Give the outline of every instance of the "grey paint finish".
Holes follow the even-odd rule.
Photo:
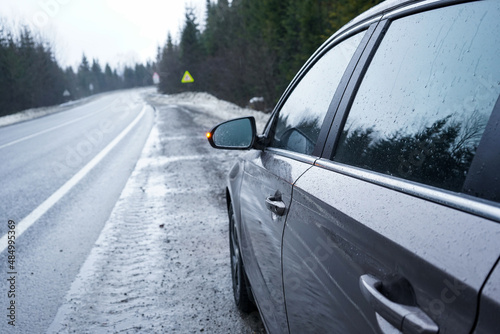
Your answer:
[[[314,324],[318,328],[326,330],[336,323],[339,332],[378,332],[375,314],[361,294],[358,281],[362,274],[369,273],[383,280],[392,280],[398,277],[408,280],[415,294],[415,302],[432,318],[439,322],[441,333],[453,333],[468,332],[473,326],[476,308],[476,296],[488,274],[500,254],[496,246],[500,237],[500,224],[412,196],[314,166],[297,181],[285,231],[283,257],[283,267],[287,308],[292,333],[308,331],[308,324]],[[344,321],[347,317],[355,321]]]

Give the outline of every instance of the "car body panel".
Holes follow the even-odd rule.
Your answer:
[[[396,177],[389,172],[370,170],[332,161],[342,131],[355,97],[380,44],[394,20],[409,15],[465,2],[444,0],[410,1],[397,0],[385,2],[359,16],[337,32],[314,53],[291,83],[280,100],[262,136],[257,139],[258,146],[240,157],[228,176],[228,203],[234,207],[243,261],[256,303],[269,333],[363,333],[418,332],[410,322],[415,314],[407,314],[400,319],[383,313],[370,301],[362,287],[362,277],[373,277],[381,281],[380,293],[387,301],[412,308],[424,315],[420,320],[430,331],[439,333],[494,332],[499,329],[498,321],[500,276],[500,207],[497,196],[500,182],[498,176],[499,153],[488,153],[498,148],[500,98],[497,102],[478,150],[481,156],[474,168],[473,191],[456,192]],[[367,31],[335,92],[313,153],[308,156],[265,146],[269,143],[280,109],[306,72],[335,44],[363,31]],[[284,216],[271,212],[265,200],[273,196],[281,199],[285,208]],[[488,197],[473,193],[489,184],[492,188]]]
[[[490,276],[483,289],[481,295],[479,309],[480,311],[476,328],[474,332],[477,333],[484,333],[489,331],[487,330],[495,329],[500,332],[500,288],[500,266],[498,263]]]
[[[276,154],[271,150],[261,151],[253,150],[246,154],[239,195],[239,209],[241,213],[240,246],[241,244],[243,262],[259,308],[262,313],[267,328],[274,333],[288,333],[285,310],[281,272],[281,247],[283,230],[286,214],[280,216],[270,211],[266,206],[266,199],[273,196],[280,197],[286,208],[290,205],[291,199],[292,183],[311,166],[311,162],[301,162],[291,158]]]
[[[320,167],[316,166],[309,170],[297,181],[285,229],[283,245],[283,270],[285,294],[291,333],[306,333],[313,323],[315,330],[326,330],[337,324],[335,332],[378,332],[378,327],[374,311],[362,296],[358,282],[360,276],[369,273],[383,280],[398,277],[404,278],[411,284],[419,307],[440,325],[440,333],[466,333],[472,329],[475,318],[477,294],[499,256],[500,224],[480,217],[390,189]]]

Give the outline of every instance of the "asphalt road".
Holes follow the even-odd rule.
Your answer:
[[[199,332],[222,333],[266,333],[258,313],[240,314],[233,301],[230,275],[227,215],[224,194],[225,177],[239,152],[212,150],[203,134],[216,123],[234,116],[238,108],[204,94],[195,102],[195,94],[177,98],[156,94],[153,88],[104,94],[52,115],[0,128],[0,333],[187,333]]]
[[[123,91],[104,95],[84,105],[37,119],[0,128],[0,304],[0,333],[43,333],[51,323],[70,286],[97,239],[137,161],[154,121],[154,110],[144,102],[137,91]],[[15,327],[7,323],[14,320]],[[9,248],[7,238],[11,239]]]
[[[257,312],[240,315],[233,300],[229,261],[228,222],[224,186],[228,172],[239,152],[211,149],[204,133],[223,118],[220,105],[204,108],[207,101],[191,102],[189,106],[181,105],[185,100],[151,93],[149,101],[155,106],[155,123],[135,168],[88,258],[74,282],[47,333],[54,334],[87,333],[213,333],[256,334],[265,332]],[[235,115],[229,111],[228,118]]]

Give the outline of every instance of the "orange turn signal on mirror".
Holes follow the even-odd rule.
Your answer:
[[[211,132],[207,132],[206,135],[207,138],[210,139],[212,135]]]

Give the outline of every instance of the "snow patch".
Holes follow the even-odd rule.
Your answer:
[[[178,94],[166,95],[154,92],[150,92],[147,96],[151,101],[162,104],[169,104],[188,107],[209,113],[223,121],[241,117],[252,116],[255,118],[257,127],[257,132],[260,133],[262,132],[270,116],[270,115],[262,112],[247,108],[242,108],[233,103],[217,99],[216,97],[208,93],[202,92],[187,92]],[[206,123],[208,130],[216,124]]]

